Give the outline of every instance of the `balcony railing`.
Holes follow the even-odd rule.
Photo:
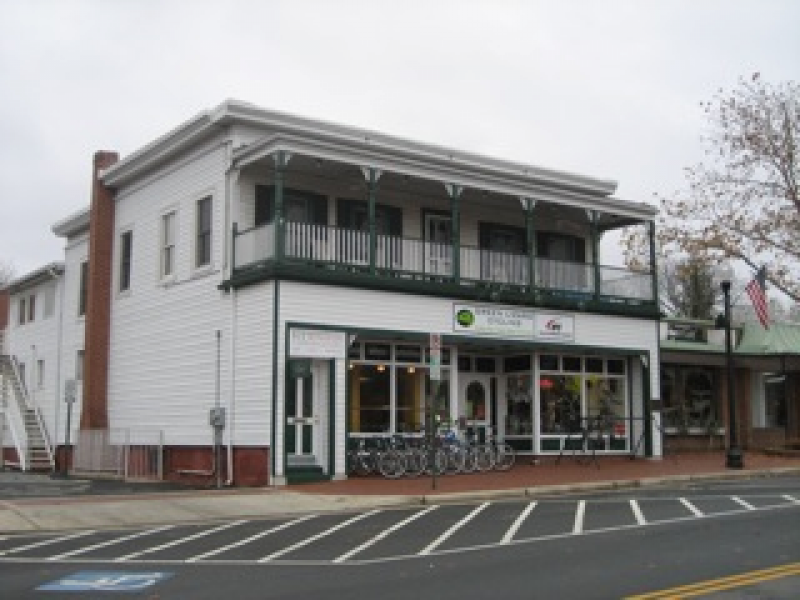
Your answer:
[[[544,258],[534,258],[535,288],[589,296],[595,294],[595,281],[599,282],[599,297],[653,301],[652,274],[613,267],[598,266],[598,278],[594,274],[594,265]],[[287,221],[285,225],[283,254],[287,259],[365,269],[370,267],[370,234],[365,231]],[[450,279],[454,277],[453,249],[451,245],[398,236],[377,235],[374,265],[377,272],[416,278]],[[528,255],[496,251],[461,245],[459,257],[459,283],[470,285],[486,283],[531,288],[530,263]],[[234,269],[243,269],[275,258],[275,228],[273,222],[263,226],[234,233]]]

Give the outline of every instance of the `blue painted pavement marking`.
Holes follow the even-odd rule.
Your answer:
[[[160,572],[133,572],[111,571],[82,571],[56,581],[38,587],[36,591],[116,591],[125,592],[142,590],[170,577],[174,573]]]

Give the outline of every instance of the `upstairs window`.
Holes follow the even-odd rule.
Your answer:
[[[87,308],[88,288],[88,275],[89,277],[88,266],[89,266],[87,261],[83,261],[80,266],[80,279],[79,288],[78,311],[78,316],[85,316]]]
[[[54,283],[47,286],[44,290],[44,318],[49,318],[53,316],[55,310],[56,290],[56,286]]]
[[[132,247],[132,231],[127,231],[121,234],[120,245],[120,262],[119,285],[119,291],[124,292],[130,290],[131,282]]]
[[[18,325],[22,325],[25,324],[27,316],[27,303],[25,298],[19,298],[18,303]]]
[[[195,267],[198,268],[210,265],[211,261],[212,209],[211,196],[202,199],[197,202],[196,215],[196,236],[195,259]]]
[[[175,211],[162,215],[161,234],[161,278],[169,278],[174,275],[175,265],[176,229],[176,225],[177,219]]]
[[[32,323],[35,319],[36,313],[36,295],[30,295],[28,301],[28,321]]]

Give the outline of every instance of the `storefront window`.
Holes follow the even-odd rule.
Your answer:
[[[661,387],[663,407],[663,420],[666,428],[689,434],[693,430],[700,430],[704,432],[718,423],[717,418],[718,393],[715,383],[714,371],[709,368],[689,366],[683,367],[677,366],[662,370],[662,382]]]
[[[422,370],[413,367],[396,367],[396,431],[400,433],[409,432],[415,432],[421,430],[422,408],[422,398],[423,380],[427,370]]]
[[[786,427],[787,423],[786,395],[785,388],[785,375],[779,375],[767,374],[764,381],[765,385],[765,427],[782,428]]]
[[[549,374],[542,374],[539,379],[541,416],[541,433],[554,433],[558,434],[576,431],[581,427],[581,376]]]
[[[354,364],[350,370],[351,410],[350,429],[354,432],[372,433],[387,432],[390,428],[390,376],[389,369],[384,365]]]
[[[614,378],[599,376],[589,376],[586,381],[587,417],[593,421],[594,426],[606,431],[613,431],[614,435],[624,436],[626,427],[625,416],[625,395],[624,380],[620,378]]]
[[[520,435],[531,434],[533,430],[532,417],[532,396],[531,375],[527,374],[508,375],[507,380],[506,403],[506,435]]]

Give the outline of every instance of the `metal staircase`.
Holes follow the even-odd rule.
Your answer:
[[[18,362],[13,355],[0,354],[0,396],[3,416],[18,456],[16,461],[5,461],[5,465],[14,466],[23,471],[52,471],[55,466],[53,452],[39,408],[35,406],[30,406],[28,394],[20,375]]]

